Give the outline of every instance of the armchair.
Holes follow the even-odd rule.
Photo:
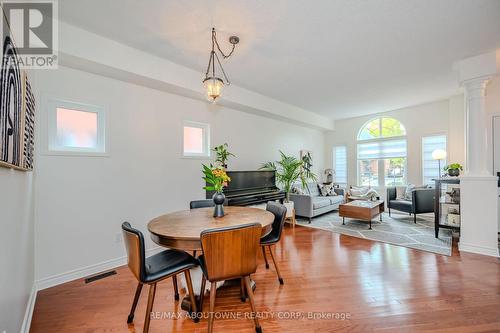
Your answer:
[[[391,209],[392,209],[412,214],[414,214],[414,223],[416,223],[416,215],[424,213],[430,213],[434,212],[434,189],[430,188],[424,189],[416,189],[412,191],[412,200],[398,199],[397,196],[397,191],[395,187],[388,187],[387,190],[387,204],[389,215],[391,215]]]

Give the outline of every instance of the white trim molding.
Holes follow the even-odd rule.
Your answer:
[[[36,284],[33,284],[32,288],[27,304],[25,314],[20,332],[21,333],[29,333],[34,309],[38,290],[37,291]]]
[[[127,263],[127,259],[126,255],[121,257],[105,261],[100,263],[77,269],[38,280],[34,282],[27,304],[23,321],[20,333],[29,333],[38,291],[42,290],[92,275],[119,267],[124,265]],[[146,250],[146,256],[153,255],[162,251],[164,247],[158,246]]]
[[[126,255],[121,257],[117,258],[73,270],[45,278],[41,279],[35,281],[37,291],[43,290],[52,287],[68,282],[72,281],[92,275],[105,271],[113,269],[127,264],[127,259]],[[155,254],[161,251],[163,248],[159,246],[152,248],[145,251],[147,256]]]
[[[491,248],[464,243],[465,242],[461,241],[459,243],[459,251],[463,251],[477,254],[496,257],[500,257],[500,252],[498,247],[496,248]]]

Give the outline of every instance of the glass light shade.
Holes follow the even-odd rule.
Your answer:
[[[222,88],[223,88],[223,82],[220,78],[214,77],[208,77],[203,81],[206,91],[208,100],[214,102],[220,96]]]
[[[437,149],[432,152],[432,156],[433,160],[442,160],[446,158],[447,154],[445,150],[441,149]]]

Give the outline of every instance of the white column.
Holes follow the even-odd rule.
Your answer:
[[[465,81],[461,84],[465,87],[465,100],[467,123],[466,133],[467,153],[467,158],[466,175],[477,176],[491,176],[492,172],[491,168],[488,164],[489,157],[487,156],[488,152],[488,125],[489,127],[488,117],[485,106],[486,88],[491,77],[488,76]]]
[[[460,73],[460,82],[465,90],[465,103],[467,120],[466,127],[466,140],[467,162],[465,174],[461,177],[461,225],[459,249],[463,251],[499,257],[498,238],[498,200],[497,177],[493,175],[491,167],[488,162],[490,159],[488,146],[489,142],[488,137],[490,122],[485,106],[485,102],[488,81],[497,73],[497,52],[492,52],[460,61],[457,66]]]

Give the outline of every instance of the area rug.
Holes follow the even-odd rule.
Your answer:
[[[429,214],[418,215],[416,225],[413,220],[413,216],[406,214],[400,214],[391,212],[391,218],[384,212],[382,222],[377,218],[372,221],[372,230],[368,230],[368,223],[354,219],[348,218],[345,219],[345,225],[342,225],[342,218],[338,216],[338,211],[336,211],[313,218],[311,223],[309,224],[307,219],[297,217],[297,223],[303,226],[325,230],[345,235],[387,243],[449,256],[451,255],[452,239],[452,234],[451,230],[445,229],[440,229],[439,238],[434,238],[434,216]]]

